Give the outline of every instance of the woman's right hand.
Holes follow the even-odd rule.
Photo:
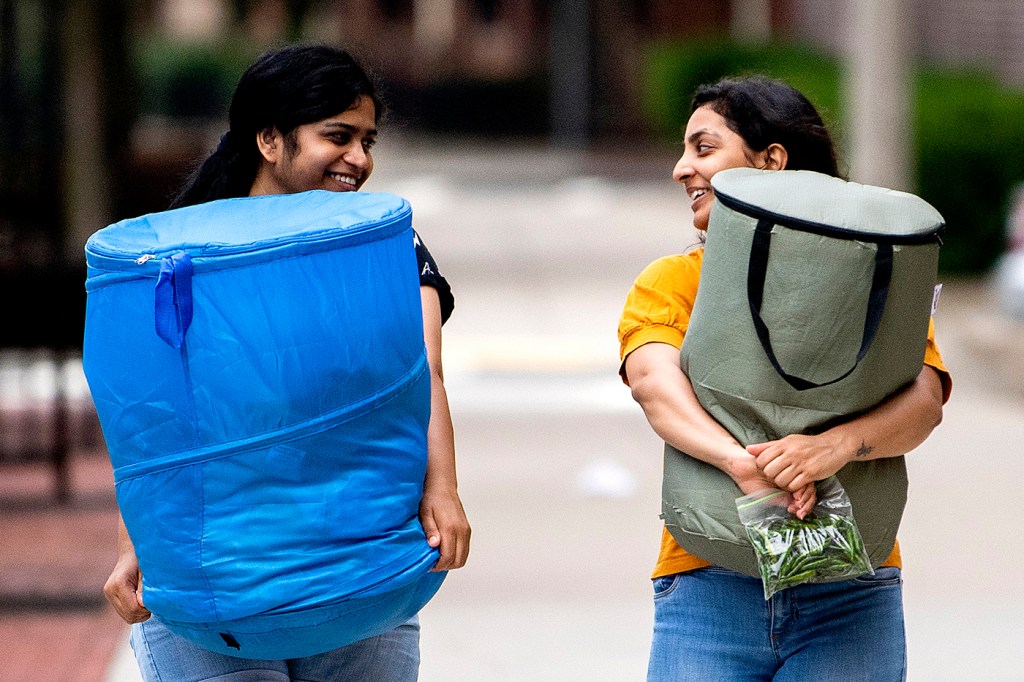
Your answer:
[[[816,484],[810,483],[796,491],[791,493],[792,500],[787,510],[801,519],[805,518],[807,514],[809,514],[816,504]]]
[[[739,452],[741,448],[737,447],[734,455],[726,471],[740,489],[745,496],[766,489],[777,489],[776,485],[768,479],[764,473],[757,465],[756,458],[745,451]]]
[[[749,460],[742,456],[737,456],[732,469],[729,473],[743,494],[748,495],[766,489],[779,489],[775,483],[769,480],[763,471],[758,467],[756,458],[748,453]],[[816,503],[816,487],[814,483],[810,483],[794,491],[788,491],[790,496],[789,503],[787,507],[789,512],[802,519],[811,511]]]

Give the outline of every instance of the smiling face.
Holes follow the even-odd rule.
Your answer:
[[[720,170],[739,167],[767,167],[770,160],[770,150],[755,153],[738,134],[729,128],[725,118],[706,105],[695,110],[689,119],[684,136],[684,152],[673,171],[673,178],[685,186],[694,216],[694,226],[699,230],[706,230],[714,197],[710,180]]]
[[[361,96],[353,107],[335,116],[298,126],[287,137],[275,129],[268,129],[257,134],[257,142],[262,158],[249,195],[286,194],[318,189],[334,191],[358,191],[373,171],[372,147],[376,140],[375,105],[369,97]]]

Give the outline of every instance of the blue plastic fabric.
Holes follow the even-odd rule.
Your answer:
[[[415,614],[438,589],[444,573],[429,573],[438,556],[427,544],[417,516],[426,465],[430,392],[409,204],[399,197],[384,194],[317,192],[231,199],[126,220],[96,232],[86,244],[88,298],[83,363],[113,465],[118,503],[144,572],[144,603],[174,630],[215,651],[250,658],[290,658],[323,652],[392,628]]]

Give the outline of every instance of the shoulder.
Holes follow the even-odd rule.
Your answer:
[[[635,280],[626,298],[619,324],[620,356],[623,360],[632,350],[646,343],[656,341],[679,346],[686,332],[698,285],[703,254],[703,250],[699,249],[688,253],[660,258],[647,266]]]
[[[633,286],[634,290],[641,289],[651,289],[667,293],[673,292],[680,293],[691,289],[695,290],[699,279],[703,257],[703,249],[697,249],[687,253],[662,257],[649,264],[636,279]]]
[[[654,279],[666,277],[677,278],[683,278],[699,274],[703,259],[704,248],[699,248],[687,253],[665,256],[658,259],[646,266],[637,279],[642,280]]]
[[[441,314],[442,324],[448,320],[454,310],[455,302],[449,282],[441,273],[434,258],[429,251],[418,233],[414,229],[413,234],[413,240],[416,254],[420,285],[432,288],[437,291],[441,308]]]

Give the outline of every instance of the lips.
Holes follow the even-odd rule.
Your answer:
[[[697,206],[701,199],[712,194],[711,190],[707,188],[694,188],[687,191],[691,201],[691,210],[696,210]]]
[[[359,182],[359,178],[354,175],[330,172],[326,174],[329,179],[341,186],[339,189],[353,191],[358,189]]]

